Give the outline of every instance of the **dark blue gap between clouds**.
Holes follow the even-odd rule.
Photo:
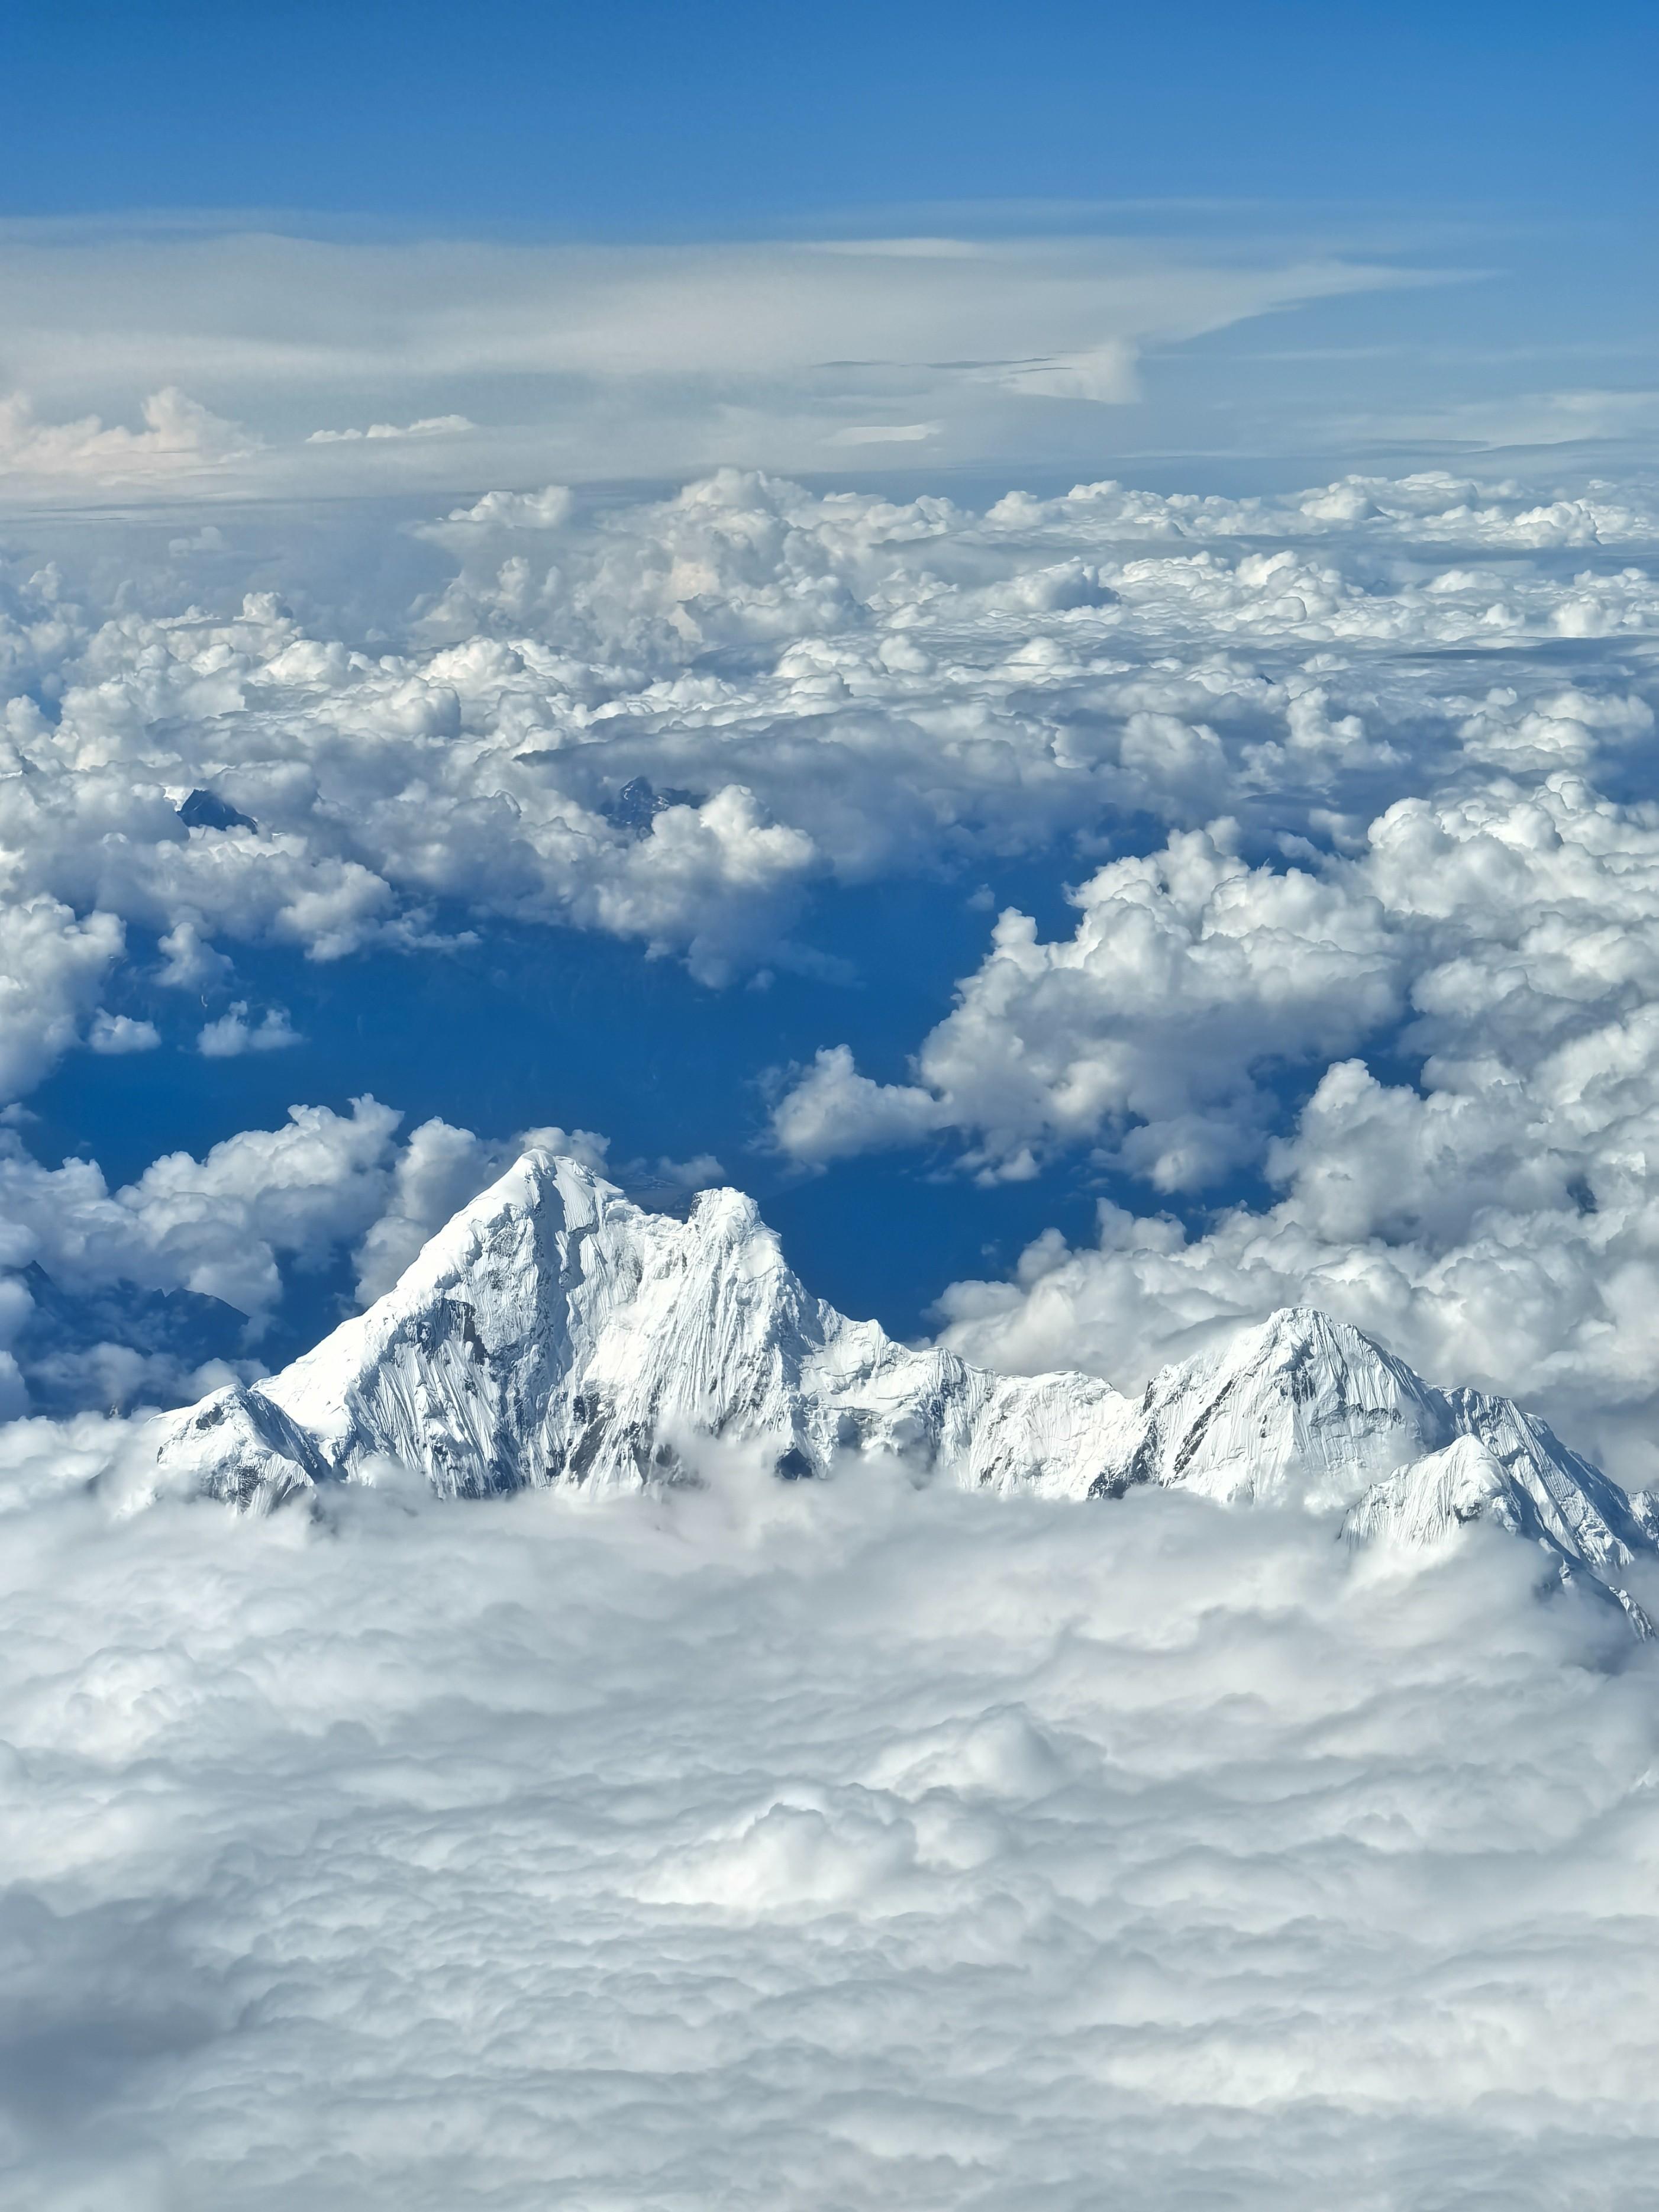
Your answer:
[[[51,1165],[74,1153],[97,1159],[112,1187],[133,1179],[161,1152],[205,1150],[242,1129],[279,1125],[293,1102],[345,1109],[363,1091],[404,1111],[404,1132],[432,1115],[495,1139],[537,1124],[591,1128],[609,1137],[614,1167],[714,1152],[731,1181],[753,1194],[810,1290],[906,1339],[929,1331],[929,1307],[951,1280],[1004,1274],[1031,1237],[1056,1226],[1072,1241],[1093,1242],[1097,1196],[1142,1214],[1170,1210],[1196,1226],[1212,1206],[1272,1195],[1249,1174],[1185,1206],[1070,1155],[1030,1182],[980,1188],[947,1164],[961,1143],[842,1161],[810,1174],[764,1151],[767,1070],[807,1060],[821,1045],[847,1042],[863,1071],[878,1080],[905,1080],[908,1055],[951,1006],[953,986],[983,958],[993,912],[967,901],[970,883],[896,881],[820,892],[801,934],[816,947],[852,964],[860,980],[850,987],[786,970],[766,986],[701,987],[672,959],[649,960],[637,945],[564,928],[492,926],[473,945],[413,954],[376,950],[321,965],[288,948],[237,946],[234,984],[206,1004],[145,980],[159,963],[148,939],[129,931],[129,962],[108,1004],[158,1024],[161,1050],[113,1058],[75,1052],[29,1100],[24,1142]],[[289,1269],[287,1297],[260,1352],[272,1364],[305,1348],[352,1306],[348,1254],[318,1273]],[[287,1006],[303,1042],[289,1048],[210,1060],[193,1049],[198,1031],[230,995]],[[990,876],[995,902],[1035,913],[1044,937],[1069,935],[1077,918],[1060,887],[1087,870],[1052,852]],[[1293,1115],[1320,1071],[1285,1070],[1278,1086],[1281,1118]],[[1162,842],[1149,824],[1143,837],[1114,839],[1116,850]],[[1371,1056],[1386,1079],[1410,1079],[1410,1072]]]

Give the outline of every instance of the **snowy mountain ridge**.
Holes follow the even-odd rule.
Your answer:
[[[701,1193],[685,1219],[644,1212],[580,1164],[532,1151],[436,1234],[392,1290],[281,1373],[252,1387],[230,1386],[149,1426],[155,1487],[184,1488],[258,1510],[331,1482],[372,1480],[388,1461],[422,1472],[438,1494],[470,1498],[551,1484],[603,1488],[687,1478],[701,1444],[721,1437],[768,1455],[780,1476],[825,1475],[845,1453],[892,1455],[924,1479],[1080,1499],[1115,1498],[1143,1482],[1186,1488],[1226,1502],[1294,1502],[1337,1516],[1351,1540],[1431,1541],[1463,1522],[1487,1517],[1541,1545],[1564,1577],[1588,1574],[1620,1597],[1620,1571],[1659,1546],[1659,1510],[1645,1494],[1632,1498],[1506,1399],[1434,1389],[1357,1330],[1309,1308],[1284,1309],[1215,1351],[1162,1370],[1137,1401],[1083,1373],[1007,1377],[972,1366],[946,1349],[911,1350],[808,1294],[749,1199],[729,1188]]]

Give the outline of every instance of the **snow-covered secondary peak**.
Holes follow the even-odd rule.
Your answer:
[[[1315,1506],[1344,1507],[1380,1476],[1401,1466],[1403,1447],[1436,1449],[1458,1433],[1448,1400],[1358,1331],[1310,1307],[1282,1309],[1212,1352],[1159,1372],[1141,1401],[1148,1446],[1156,1457],[1156,1477],[1231,1502],[1297,1501]]]
[[[420,1471],[441,1495],[473,1497],[550,1484],[603,1488],[687,1478],[714,1438],[759,1455],[783,1478],[827,1474],[842,1455],[881,1454],[968,1487],[1107,1499],[1150,1482],[1232,1502],[1297,1504],[1339,1516],[1349,1537],[1431,1540],[1468,1519],[1492,1518],[1543,1545],[1566,1573],[1584,1570],[1613,1588],[1635,1553],[1653,1549],[1659,1521],[1645,1497],[1633,1500],[1508,1401],[1432,1387],[1358,1331],[1308,1307],[1283,1310],[1213,1351],[1159,1372],[1137,1401],[1085,1374],[997,1376],[942,1349],[911,1350],[809,1295],[749,1198],[728,1188],[700,1193],[685,1219],[647,1212],[577,1162],[531,1151],[432,1238],[394,1289],[271,1380],[225,1389],[152,1425],[158,1480],[258,1508],[337,1480],[371,1480],[389,1463]]]

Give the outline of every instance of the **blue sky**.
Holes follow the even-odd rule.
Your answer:
[[[1650,100],[1659,31],[1646,6],[1449,5],[1336,10],[1322,5],[1141,7],[921,0],[813,9],[752,4],[479,5],[469,9],[294,0],[278,8],[164,4],[144,8],[65,4],[10,12],[3,109],[11,212],[28,215],[238,205],[441,223],[635,234],[833,221],[842,212],[937,203],[1176,199],[1334,201],[1595,216],[1653,198]],[[74,156],[64,143],[64,88],[73,87]]]

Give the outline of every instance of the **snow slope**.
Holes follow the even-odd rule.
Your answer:
[[[644,1212],[580,1164],[532,1151],[434,1237],[393,1290],[271,1380],[228,1389],[150,1425],[155,1486],[185,1487],[255,1509],[336,1480],[370,1480],[390,1462],[422,1472],[439,1494],[470,1498],[534,1485],[629,1486],[692,1475],[699,1448],[719,1437],[762,1454],[782,1477],[826,1474],[840,1454],[879,1453],[966,1487],[1099,1499],[1151,1481],[1231,1502],[1296,1504],[1336,1516],[1349,1538],[1430,1542],[1468,1520],[1488,1517],[1541,1545],[1564,1576],[1586,1571],[1620,1595],[1620,1571],[1656,1546],[1659,1513],[1645,1495],[1632,1499],[1506,1399],[1434,1389],[1360,1333],[1306,1307],[1281,1310],[1215,1352],[1161,1371],[1137,1401],[1085,1375],[994,1376],[944,1350],[909,1350],[808,1294],[749,1199],[730,1189],[702,1193],[686,1220]]]

